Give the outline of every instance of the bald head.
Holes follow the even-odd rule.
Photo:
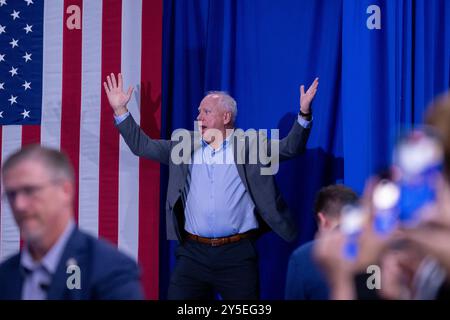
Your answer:
[[[232,113],[231,114],[231,123],[234,125],[237,115],[237,104],[234,98],[224,91],[208,91],[206,97],[204,98],[209,97],[215,99],[217,102],[217,104],[223,111]]]

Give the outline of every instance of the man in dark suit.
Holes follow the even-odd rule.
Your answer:
[[[22,251],[8,259],[0,265],[0,300],[11,299],[41,300],[46,299],[53,300],[62,299],[66,300],[95,299],[143,299],[143,293],[140,283],[138,266],[132,259],[119,252],[111,245],[86,234],[78,230],[73,219],[73,205],[75,190],[73,169],[67,157],[58,151],[34,145],[19,150],[6,159],[2,168],[3,188],[24,242]]]
[[[315,241],[311,241],[297,248],[292,254],[289,261],[286,281],[285,298],[289,300],[329,300],[329,289],[326,278],[313,257],[314,245]],[[354,191],[342,185],[332,185],[323,188],[319,191],[316,197],[314,209],[318,225],[319,233],[323,233],[333,229],[339,225],[340,215],[343,206],[356,203],[358,197]]]
[[[225,299],[259,299],[259,285],[258,264],[254,241],[256,235],[272,229],[287,241],[293,240],[297,232],[289,211],[276,186],[272,171],[276,171],[278,161],[293,158],[304,151],[310,131],[312,115],[310,106],[318,87],[317,78],[307,91],[301,86],[300,110],[299,115],[287,137],[278,141],[269,142],[264,135],[248,135],[234,127],[237,110],[236,101],[227,93],[219,91],[208,93],[200,103],[198,119],[198,132],[180,131],[174,132],[171,140],[158,140],[149,138],[139,127],[126,108],[132,93],[132,87],[124,93],[121,73],[117,80],[112,73],[103,84],[114,113],[116,124],[125,141],[134,154],[158,161],[169,166],[169,177],[166,206],[167,235],[170,240],[179,240],[180,244],[176,252],[177,262],[169,284],[169,299],[209,299],[217,292]],[[268,156],[259,157],[262,153]]]

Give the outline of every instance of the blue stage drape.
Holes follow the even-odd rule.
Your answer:
[[[389,164],[392,149],[399,134],[404,130],[422,122],[425,109],[434,96],[450,88],[450,1],[444,0],[219,0],[165,0],[163,28],[163,131],[167,139],[175,128],[192,128],[200,100],[208,90],[226,90],[234,96],[238,103],[238,128],[279,128],[281,137],[286,135],[296,117],[299,107],[299,84],[309,85],[317,75],[320,79],[319,90],[313,105],[314,122],[307,152],[302,156],[281,165],[277,180],[283,195],[294,214],[300,230],[299,239],[294,243],[286,243],[272,232],[259,239],[261,280],[261,298],[266,299],[282,299],[284,295],[285,276],[288,258],[294,248],[313,238],[316,227],[312,211],[314,195],[321,186],[337,182],[344,183],[361,193],[366,178]],[[173,245],[165,240],[165,227],[161,226],[161,299],[165,298],[170,273],[173,266]],[[167,175],[162,174],[162,188],[166,187]]]

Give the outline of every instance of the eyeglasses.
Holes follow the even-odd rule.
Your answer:
[[[52,180],[44,184],[38,185],[25,185],[21,187],[18,188],[5,190],[5,191],[2,196],[3,198],[7,198],[7,199],[10,203],[15,201],[17,197],[17,196],[21,194],[27,198],[31,198],[35,197],[37,193],[45,188],[50,186],[55,183],[59,181],[60,180]]]

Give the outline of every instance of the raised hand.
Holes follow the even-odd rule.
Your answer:
[[[126,93],[123,90],[123,81],[121,73],[118,74],[118,81],[116,81],[115,74],[111,73],[103,84],[109,103],[113,110],[116,116],[122,115],[128,111],[126,106],[130,99],[133,91],[133,87],[131,85]]]
[[[313,82],[306,92],[306,94],[304,90],[304,85],[300,85],[300,109],[302,112],[307,114],[311,112],[311,104],[317,91],[319,80],[318,76]]]

